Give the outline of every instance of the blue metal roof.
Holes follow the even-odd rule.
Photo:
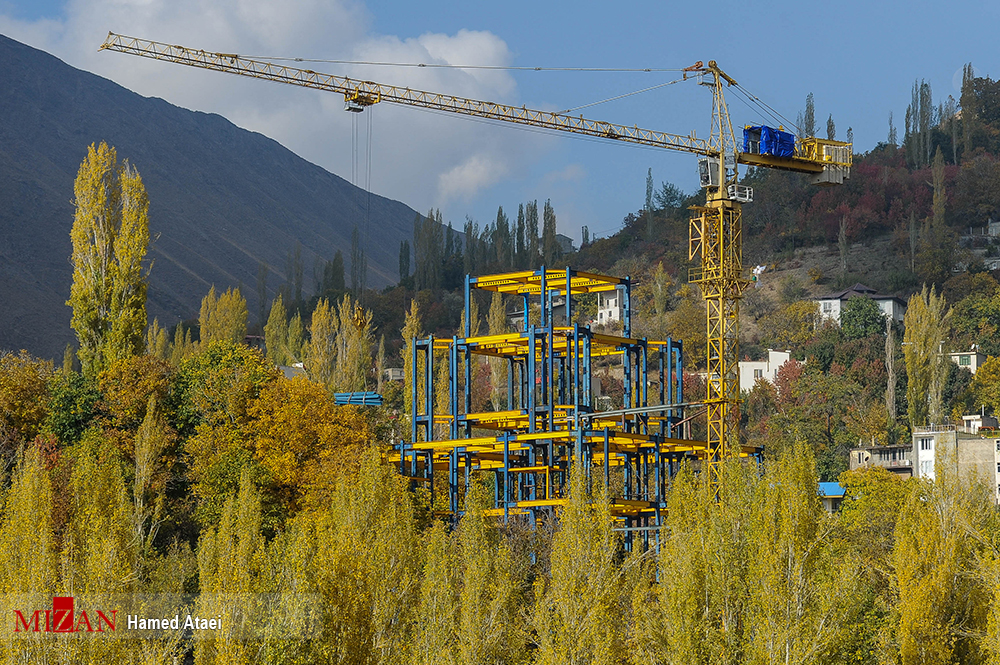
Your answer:
[[[835,498],[844,496],[844,488],[837,482],[819,482],[819,494],[822,496]]]

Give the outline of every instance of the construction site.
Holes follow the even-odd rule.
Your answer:
[[[684,343],[679,339],[654,340],[632,337],[631,284],[629,277],[600,275],[564,268],[465,277],[465,330],[450,339],[409,339],[411,374],[404,379],[411,398],[410,439],[395,445],[399,470],[436,496],[447,495],[448,514],[459,517],[473,472],[493,474],[495,493],[491,516],[535,520],[558,509],[566,500],[569,474],[581,467],[591,485],[602,483],[631,546],[637,531],[645,538],[661,525],[666,488],[681,463],[689,461],[716,483],[720,462],[732,456],[759,456],[761,450],[740,444],[739,303],[751,282],[744,270],[742,206],[753,201],[753,189],[740,181],[739,166],[803,173],[817,186],[839,185],[850,175],[853,151],[850,143],[789,133],[783,126],[745,125],[738,142],[729,113],[725,90],[735,90],[772,117],[777,117],[711,60],[682,69],[683,80],[695,79],[713,93],[710,137],[665,132],[320,73],[234,54],[216,53],[110,33],[102,49],[221,72],[342,94],[346,111],[359,115],[376,104],[389,103],[695,155],[706,203],[690,207],[688,259],[694,263],[685,280],[700,287],[706,314],[705,395],[683,395]],[[521,332],[484,336],[471,335],[471,293],[478,289],[522,299],[524,318]],[[573,321],[573,297],[619,291],[623,303],[621,336],[598,333]],[[471,370],[473,359],[483,355],[506,364],[507,389],[501,407],[488,412],[472,412]],[[621,409],[598,411],[594,397],[594,363],[598,361],[622,367],[623,397]],[[435,411],[435,382],[439,363],[447,363],[448,407],[442,414]],[[689,423],[704,417],[705,440],[691,439]],[[538,323],[530,321],[531,304],[538,307]]]
[[[604,484],[614,513],[624,524],[627,546],[633,543],[633,532],[640,531],[646,543],[651,530],[660,527],[667,483],[683,461],[711,462],[708,442],[690,439],[690,420],[705,411],[702,401],[683,401],[683,343],[679,340],[650,340],[631,337],[630,279],[574,271],[544,269],[476,277],[466,276],[465,322],[471,321],[470,300],[477,289],[522,299],[523,332],[471,337],[468,323],[462,337],[413,339],[410,372],[405,384],[412,396],[411,440],[397,445],[400,472],[426,485],[432,494],[445,493],[452,516],[461,515],[472,472],[492,474],[495,493],[491,515],[508,520],[519,516],[535,521],[565,503],[570,471],[585,472],[588,485]],[[573,321],[573,296],[619,291],[623,299],[622,336],[597,333]],[[502,410],[472,413],[471,368],[476,357],[496,358],[506,364],[507,387]],[[622,366],[624,408],[599,412],[595,407],[594,363],[599,359]],[[434,408],[436,366],[447,363],[448,411],[438,414]],[[532,303],[537,305],[541,320],[536,324],[528,320]],[[754,455],[757,451],[746,448],[741,454]],[[565,307],[553,307],[558,298]]]

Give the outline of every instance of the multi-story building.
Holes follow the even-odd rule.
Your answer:
[[[974,478],[989,482],[994,492],[995,500],[1000,504],[1000,438],[986,437],[962,425],[952,425],[948,424],[914,428],[912,436],[912,447],[914,475],[919,478],[935,479],[937,464],[947,464],[956,471],[959,477],[969,479]]]
[[[910,442],[906,444],[863,447],[850,450],[849,465],[850,470],[872,466],[882,467],[904,478],[910,478],[913,474],[913,446]]]

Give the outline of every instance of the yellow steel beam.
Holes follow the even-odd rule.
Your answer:
[[[346,100],[361,106],[368,106],[381,101],[531,126],[642,145],[646,145],[702,155],[713,153],[707,142],[692,135],[686,136],[593,120],[563,114],[518,107],[360,80],[282,65],[232,54],[216,53],[110,33],[100,48],[185,65],[342,94]]]

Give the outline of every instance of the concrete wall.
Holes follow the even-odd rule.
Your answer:
[[[957,431],[953,428],[945,430],[942,428],[936,431],[922,431],[930,428],[917,428],[913,435],[913,453],[915,461],[914,470],[917,477],[933,480],[936,474],[935,465],[946,464],[956,471],[959,477],[965,480],[978,480],[987,482],[993,491],[995,501],[1000,504],[1000,439],[987,439]]]

